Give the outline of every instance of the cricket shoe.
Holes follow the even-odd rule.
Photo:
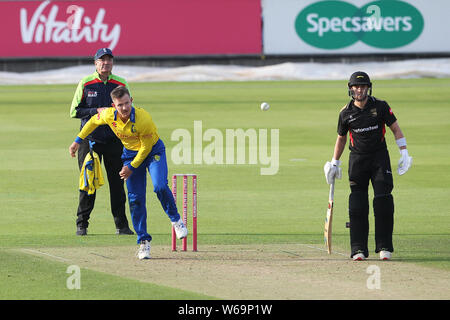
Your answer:
[[[134,232],[128,227],[123,227],[125,228],[117,229],[116,230],[116,234],[119,235],[134,235]]]
[[[177,222],[172,222],[172,225],[175,230],[177,238],[180,239],[186,238],[188,234],[188,230],[180,218]]]
[[[366,256],[362,253],[358,253],[354,255],[353,255],[352,259],[354,260],[352,261],[362,261],[366,260]]]
[[[86,236],[87,234],[87,228],[81,227],[77,227],[76,235],[81,236]]]
[[[382,250],[384,251],[380,251],[380,260],[391,260],[392,256],[392,253],[390,251],[386,251]]]
[[[146,240],[142,240],[144,241],[141,241],[139,249],[137,255],[140,260],[146,259],[150,259],[151,258],[150,253],[151,246],[150,245],[150,241]]]

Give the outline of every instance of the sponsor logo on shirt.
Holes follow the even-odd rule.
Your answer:
[[[357,133],[373,131],[374,130],[376,130],[380,127],[377,125],[373,126],[370,126],[365,128],[361,128],[353,129],[353,132]]]
[[[350,118],[348,122],[349,122],[349,123],[354,121],[358,119],[357,118],[353,118],[352,114],[351,116],[350,114]]]

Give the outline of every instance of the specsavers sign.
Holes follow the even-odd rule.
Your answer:
[[[392,0],[369,1],[359,0],[337,1],[325,1],[263,0],[263,24],[264,54],[356,53],[405,52],[450,52],[450,41],[442,41],[447,38],[445,34],[449,24],[444,12],[450,12],[450,1],[438,0],[431,1],[421,0],[408,1]]]

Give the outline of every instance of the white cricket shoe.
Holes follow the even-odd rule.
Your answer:
[[[366,260],[366,258],[364,254],[362,253],[358,253],[354,255],[353,255],[352,259],[354,260],[352,261],[361,261]]]
[[[138,252],[138,258],[141,260],[145,259],[149,259],[151,258],[150,253],[151,246],[150,245],[150,241],[146,240],[142,240],[144,241],[141,241],[140,246]]]
[[[188,230],[180,218],[177,222],[172,222],[172,226],[174,227],[176,234],[177,238],[180,239],[186,238],[188,234]]]
[[[389,251],[380,251],[380,260],[391,260],[392,257],[392,253]]]

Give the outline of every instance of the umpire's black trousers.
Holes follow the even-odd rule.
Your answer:
[[[108,183],[109,185],[111,210],[117,230],[128,227],[128,221],[125,213],[126,197],[124,189],[124,181],[120,178],[119,173],[122,168],[123,164],[121,157],[123,149],[123,145],[119,139],[114,137],[112,141],[105,144],[96,142],[92,149],[99,155],[100,161],[104,162]],[[76,223],[78,227],[87,228],[89,224],[88,220],[94,207],[96,194],[89,195],[84,191],[80,191]],[[85,157],[89,152],[89,141],[86,139],[81,142],[78,152],[78,164],[81,171]]]
[[[369,256],[368,247],[369,219],[368,217],[369,211],[368,188],[370,180],[374,191],[373,207],[375,222],[375,253],[383,250],[393,252],[392,236],[394,221],[394,204],[392,195],[393,181],[389,154],[387,149],[382,149],[372,153],[362,154],[351,152],[349,158],[349,170],[348,168],[351,192],[349,198],[350,235],[351,249],[351,256],[361,252],[367,257]]]

